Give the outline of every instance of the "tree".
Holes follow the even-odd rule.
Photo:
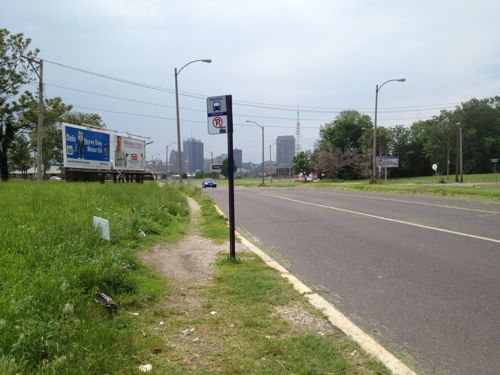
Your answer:
[[[44,173],[49,170],[51,165],[57,164],[61,165],[63,161],[62,146],[62,135],[59,123],[63,117],[71,111],[72,106],[65,104],[59,96],[54,98],[45,99],[44,112],[43,135],[43,149],[42,156]],[[20,121],[35,124],[38,114],[37,105],[33,97],[29,94],[24,94],[21,98],[26,104],[27,109],[20,118]],[[32,149],[36,149],[37,137],[36,126],[31,126],[30,136]]]
[[[75,112],[71,111],[71,112],[64,113],[61,117],[61,121],[66,123],[78,125],[91,125],[100,128],[106,128],[106,125],[102,119],[99,114],[91,113]]]
[[[367,177],[370,175],[371,169],[371,154],[354,149],[348,150],[343,152],[339,149],[335,150],[324,150],[316,149],[314,156],[314,167],[320,177],[347,180],[357,179]]]
[[[24,176],[26,176],[28,170],[33,164],[35,160],[31,155],[31,151],[29,139],[23,134],[18,134],[15,138],[9,151],[8,159],[9,165],[9,170],[14,170],[21,171]]]
[[[367,134],[373,127],[370,117],[355,110],[347,110],[338,114],[333,122],[325,124],[320,130],[320,139],[317,144],[317,147],[323,150],[341,149],[339,150],[344,151],[351,149],[358,149],[362,146],[361,141],[363,134]]]
[[[292,161],[292,165],[294,173],[297,174],[302,174],[304,178],[304,181],[307,181],[306,177],[313,172],[313,168],[312,161],[310,156],[304,152],[300,152],[299,154],[295,155]]]
[[[6,29],[0,29],[0,171],[1,179],[5,181],[9,176],[8,153],[16,136],[23,128],[24,123],[17,121],[17,112],[22,109],[20,104],[14,100],[18,94],[21,86],[30,83],[33,79],[32,69],[27,60],[22,55],[32,59],[36,57],[39,51],[38,49],[30,50],[29,46],[32,40],[24,37],[22,33],[18,34],[12,34]]]
[[[221,174],[227,177],[228,177],[228,171],[229,173],[228,164],[228,158],[224,159],[222,165]],[[233,172],[234,174],[237,170],[236,164],[234,162],[233,164]]]

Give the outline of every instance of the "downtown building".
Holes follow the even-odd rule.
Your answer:
[[[184,171],[189,174],[193,174],[197,171],[204,171],[204,144],[199,140],[193,138],[189,138],[183,141],[183,151]]]
[[[291,176],[292,164],[293,157],[295,156],[295,137],[291,135],[287,136],[278,136],[276,139],[276,159],[277,175],[286,177]]]

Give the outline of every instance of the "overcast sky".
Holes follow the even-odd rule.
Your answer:
[[[214,156],[227,152],[226,135],[207,135],[205,96],[233,94],[235,127],[234,146],[243,149],[243,161],[261,162],[261,130],[244,122],[249,119],[265,126],[266,161],[269,159],[269,146],[280,135],[295,135],[298,105],[300,116],[302,150],[312,149],[322,124],[332,121],[341,109],[357,109],[373,117],[376,85],[393,78],[407,78],[406,83],[392,82],[383,87],[379,96],[379,125],[386,126],[400,124],[409,125],[420,119],[426,119],[473,97],[484,98],[500,94],[500,1],[488,0],[411,1],[257,0],[249,1],[227,0],[136,0],[1,0],[0,26],[14,33],[23,32],[41,52],[39,56],[47,61],[44,71],[45,92],[48,97],[60,96],[77,111],[99,113],[109,128],[150,137],[155,142],[148,147],[148,157],[165,159],[165,145],[176,141],[174,69],[194,59],[211,58],[212,64],[196,63],[189,66],[179,75],[179,90],[185,94],[194,93],[196,97],[181,95],[181,136],[201,139]],[[158,91],[100,78],[58,66],[49,61],[164,88]]]

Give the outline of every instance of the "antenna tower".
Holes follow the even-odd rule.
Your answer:
[[[301,151],[301,136],[300,127],[299,112],[299,108],[297,104],[297,115],[296,134],[296,143],[295,154],[298,155]]]

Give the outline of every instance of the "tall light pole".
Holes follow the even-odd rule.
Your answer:
[[[205,149],[204,151],[210,153],[211,157],[211,163],[210,172],[213,173],[213,169],[212,171],[213,165],[213,152],[209,150]]]
[[[180,128],[179,105],[178,82],[178,76],[185,67],[193,63],[198,62],[210,63],[213,61],[210,59],[196,59],[198,60],[193,60],[185,64],[180,69],[174,68],[175,82],[176,107],[177,134],[178,154],[179,178],[179,182],[182,183],[182,167],[181,144]]]
[[[270,172],[271,184],[272,182],[272,156],[271,149],[272,151],[272,146],[276,144],[276,142],[273,142],[273,143],[269,145],[270,164]]]
[[[260,124],[254,121],[248,120],[245,121],[248,123],[252,123],[256,125],[261,128],[262,138],[262,183],[264,186],[265,182],[265,178],[264,155],[264,126],[260,125]]]
[[[371,181],[374,182],[376,181],[376,131],[377,125],[378,103],[378,94],[380,90],[386,83],[393,82],[405,82],[406,80],[405,78],[401,78],[399,79],[394,79],[388,80],[379,85],[377,83],[376,88],[375,107],[374,120],[373,143],[373,157],[372,164],[373,162],[372,171],[372,176]]]
[[[170,146],[176,143],[175,141],[166,145],[166,164],[165,179],[168,180],[168,174],[169,158],[169,154],[168,149],[169,151],[169,146]]]

